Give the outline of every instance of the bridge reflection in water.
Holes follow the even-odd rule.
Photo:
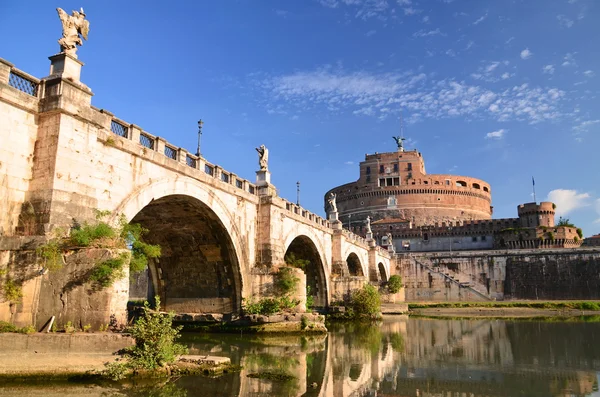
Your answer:
[[[448,320],[418,319],[398,316],[386,319],[378,325],[343,324],[331,325],[329,335],[311,336],[267,336],[184,333],[183,341],[189,346],[191,354],[208,354],[230,357],[233,363],[243,365],[243,371],[214,379],[203,377],[183,377],[168,385],[121,385],[113,387],[90,388],[86,386],[55,387],[47,384],[37,386],[25,385],[11,389],[7,395],[0,386],[0,396],[13,395],[75,396],[188,396],[300,396],[323,397],[368,396],[460,397],[499,396],[599,396],[598,381],[600,374],[600,322],[562,322],[479,320]],[[249,374],[264,371],[293,374],[295,379],[288,381],[249,378]]]
[[[241,373],[228,376],[227,380],[191,378],[182,379],[176,384],[186,390],[189,397],[203,394],[212,389],[216,395],[239,396],[457,396],[598,396],[598,380],[600,368],[600,322],[547,322],[533,321],[409,319],[405,317],[387,318],[380,326],[345,324],[331,326],[328,336],[306,337],[242,337],[186,336],[193,353],[207,353],[230,356],[233,362],[242,364],[245,368]],[[248,378],[250,372],[282,370],[296,375],[296,381],[286,382]]]

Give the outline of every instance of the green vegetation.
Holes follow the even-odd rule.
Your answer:
[[[581,228],[577,228],[576,231],[579,237],[579,238],[583,238],[583,232]]]
[[[295,292],[297,286],[300,281],[300,279],[294,275],[294,269],[287,267],[283,267],[285,268],[280,268],[275,278],[275,285],[279,292],[285,295],[290,293]]]
[[[554,241],[555,237],[553,232],[547,232],[546,234],[548,238],[550,241]]]
[[[269,315],[294,308],[301,302],[298,300],[290,298],[287,296],[276,298],[263,298],[257,301],[252,299],[248,300],[243,299],[243,307],[246,314],[252,314]]]
[[[571,223],[569,218],[564,218],[560,217],[558,222],[557,225],[558,226],[573,227],[574,229],[575,225],[572,223]]]
[[[314,297],[312,294],[312,290],[311,286],[307,283],[306,290],[306,310],[308,311],[312,310],[311,309],[314,305]]]
[[[302,259],[296,257],[295,253],[292,252],[285,256],[285,262],[288,266],[298,268],[302,270],[305,270],[308,265],[309,267],[310,261],[308,260]]]
[[[152,310],[146,301],[143,308],[143,315],[127,330],[135,340],[136,345],[120,351],[121,357],[117,362],[107,364],[104,374],[112,379],[117,380],[123,378],[129,371],[148,370],[154,370],[174,362],[178,355],[187,354],[187,348],[175,342],[179,337],[180,327],[172,327],[172,321],[175,313],[160,313],[160,299],[157,295],[155,299],[156,310]]]
[[[0,333],[16,333],[27,334],[36,333],[35,328],[31,325],[24,327],[17,327],[14,325],[10,323],[2,321],[0,321]]]
[[[90,280],[102,287],[110,286],[116,280],[124,276],[123,270],[128,260],[131,274],[145,270],[148,264],[148,258],[157,258],[161,255],[160,246],[148,244],[143,241],[143,236],[149,231],[138,224],[129,224],[122,215],[116,227],[102,220],[110,215],[110,211],[96,211],[96,221],[92,223],[75,224],[71,230],[69,236],[61,229],[56,230],[53,238],[36,251],[45,261],[45,268],[52,272],[61,269],[63,265],[63,255],[75,249],[87,247],[117,249],[130,249],[131,255],[123,255],[96,263],[90,275]]]
[[[548,309],[568,309],[577,310],[600,311],[600,302],[584,301],[556,301],[530,302],[527,301],[523,302],[443,302],[426,304],[428,303],[409,303],[408,306],[410,310],[426,308],[490,308],[494,307],[503,308],[525,308]]]
[[[20,302],[23,296],[22,286],[15,281],[9,278],[7,278],[2,286],[2,292],[6,300],[13,304]]]
[[[388,284],[387,286],[390,293],[395,294],[399,292],[403,285],[401,276],[397,275],[392,275],[389,279]]]
[[[381,298],[377,289],[373,286],[369,284],[365,284],[362,289],[354,291],[352,294],[350,302],[350,307],[355,318],[375,318],[379,316],[381,311]]]

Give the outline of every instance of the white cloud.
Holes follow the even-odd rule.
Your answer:
[[[397,0],[397,3],[402,6],[407,6],[412,4],[412,1],[410,0]]]
[[[422,12],[422,10],[416,9],[412,7],[407,7],[403,9],[405,15],[413,15],[418,14]]]
[[[439,35],[443,35],[438,27],[434,30],[427,31],[425,30],[421,30],[413,34],[413,37],[425,37]]]
[[[429,23],[430,19],[430,17],[429,16],[425,16],[422,18],[422,22],[425,23]]]
[[[574,58],[574,53],[568,53],[563,57],[563,61],[562,66],[566,67],[567,66],[577,66],[577,63]]]
[[[525,59],[523,60],[530,58],[532,56],[532,52],[527,48],[523,50],[522,50],[520,54],[521,59]]]
[[[515,39],[514,35],[513,37],[511,37],[504,43],[507,45]]]
[[[475,21],[474,20],[473,25],[477,25],[482,22],[487,18],[488,14],[486,13]]]
[[[514,75],[509,74],[511,73],[506,72],[502,74],[501,77],[504,81],[505,80],[513,76]]]
[[[560,26],[568,28],[570,28],[574,25],[574,21],[571,19],[570,19],[564,15],[558,15],[557,18],[558,21]]]
[[[595,75],[594,71],[590,70],[587,70],[582,73],[587,77],[591,77],[595,76]]]
[[[335,8],[338,6],[338,2],[335,0],[320,0],[320,4],[326,7],[331,8]]]
[[[579,209],[583,207],[589,206],[590,195],[587,193],[580,193],[576,190],[556,189],[549,192],[547,199],[556,204],[556,215],[562,216]]]
[[[545,65],[542,69],[543,73],[546,74],[554,74],[555,70],[555,69],[554,65],[548,64],[550,65]]]
[[[365,36],[369,37],[375,34],[376,32],[376,30],[372,30],[368,31],[365,35]]]
[[[353,165],[354,163],[354,161],[347,161],[343,164],[348,165]]]
[[[556,88],[531,87],[525,84],[504,88],[487,88],[452,79],[436,80],[423,73],[382,73],[348,72],[330,67],[326,67],[314,71],[296,72],[288,75],[269,77],[257,83],[266,92],[269,109],[284,111],[283,106],[297,108],[290,111],[291,114],[299,109],[305,110],[322,106],[330,111],[348,111],[358,115],[385,117],[398,112],[401,107],[414,116],[412,120],[453,118],[458,116],[489,117],[497,121],[525,121],[531,124],[559,119],[569,113],[561,111],[566,93]]]
[[[597,120],[590,120],[584,121],[577,125],[573,127],[573,130],[579,132],[584,132],[588,131],[591,126],[595,125],[600,123],[600,119],[595,119]]]
[[[485,137],[485,139],[494,139],[498,140],[503,138],[505,134],[506,131],[503,129],[499,129],[499,130],[487,133]]]

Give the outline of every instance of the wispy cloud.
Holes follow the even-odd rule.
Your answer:
[[[595,76],[595,72],[591,70],[587,70],[582,73],[587,77],[591,77],[590,78]]]
[[[498,129],[500,130],[490,132],[486,134],[485,139],[494,139],[498,140],[503,138],[505,134],[506,130],[504,129]]]
[[[487,13],[483,15],[479,18],[473,22],[473,25],[477,25],[484,21],[487,18],[488,14],[489,13]]]
[[[596,119],[594,120],[588,120],[581,122],[577,125],[572,127],[574,131],[579,132],[587,132],[590,128],[591,127],[597,124],[600,124],[600,119]]]
[[[527,48],[520,52],[520,55],[521,59],[525,60],[530,58],[532,56],[532,52]]]
[[[356,18],[365,19],[365,20],[374,17],[378,17],[382,19],[387,19],[387,15],[390,7],[388,0],[319,0],[319,3],[323,6],[329,8],[348,7],[354,10]]]
[[[439,35],[443,35],[443,34],[438,27],[434,30],[428,30],[430,31],[424,30],[420,30],[417,32],[413,33],[413,37],[426,37]]]
[[[550,75],[554,74],[555,70],[555,69],[554,65],[548,64],[550,65],[545,65],[542,69],[543,73],[546,74],[550,74]]]
[[[281,112],[287,107],[299,108],[304,110],[321,107],[329,111],[350,112],[360,115],[384,118],[402,108],[411,114],[409,121],[417,121],[425,118],[440,119],[462,116],[475,117],[488,117],[497,121],[517,120],[532,123],[557,119],[565,115],[561,108],[565,92],[556,88],[531,87],[527,84],[511,86],[501,89],[492,89],[452,79],[435,80],[423,73],[382,73],[352,72],[328,67],[312,71],[298,72],[286,75],[270,77],[258,83],[268,97],[269,109]]]
[[[368,31],[365,35],[365,36],[369,37],[375,34],[376,32],[376,30],[372,30]]]
[[[558,20],[560,26],[567,28],[571,28],[574,24],[574,20],[570,19],[564,15],[562,15],[562,14],[557,16],[557,20]]]
[[[576,67],[577,65],[577,63],[574,57],[574,54],[576,53],[568,53],[563,57],[563,61],[562,66],[567,67],[567,66],[571,66]]]
[[[348,165],[353,165],[354,163],[354,161],[347,161],[343,164]]]
[[[549,192],[547,199],[556,204],[556,214],[560,216],[569,214],[571,212],[590,205],[590,197],[589,193],[581,193],[576,190],[560,189],[556,189]]]

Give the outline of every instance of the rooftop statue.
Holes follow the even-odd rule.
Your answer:
[[[365,222],[366,224],[366,232],[368,233],[372,233],[371,224],[371,217],[369,216],[368,215]]]
[[[257,151],[259,155],[259,162],[260,170],[267,170],[268,168],[268,150],[263,143],[259,148],[256,148]]]
[[[404,151],[403,142],[406,139],[400,136],[393,136],[393,138],[395,141],[397,145],[399,151]]]
[[[61,51],[65,53],[76,57],[77,45],[82,46],[82,41],[81,37],[87,41],[89,30],[89,21],[85,20],[85,14],[82,7],[79,11],[72,11],[72,15],[68,15],[63,9],[57,8],[58,15],[62,23],[63,32],[62,33],[62,38],[58,40]]]
[[[330,213],[335,213],[337,212],[336,195],[335,193],[331,192],[327,199],[327,200],[329,207]]]

